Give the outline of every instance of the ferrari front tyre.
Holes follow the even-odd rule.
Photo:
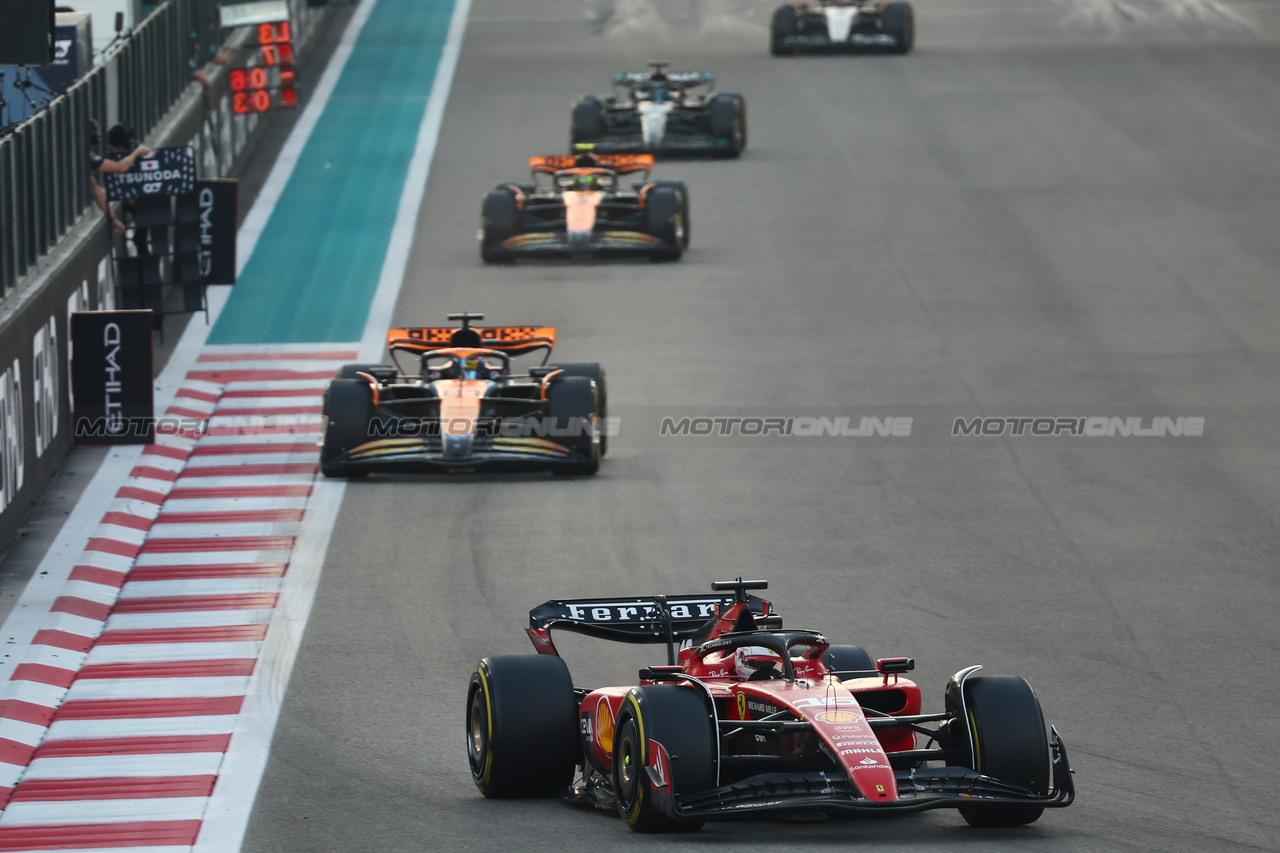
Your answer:
[[[593,96],[586,96],[577,102],[573,108],[571,124],[571,144],[591,141],[600,138],[604,133],[604,124],[603,107],[599,99]]]
[[[747,118],[745,98],[741,94],[731,93],[719,93],[713,97],[708,107],[711,133],[718,140],[724,142],[724,146],[716,150],[717,156],[729,158],[738,157],[747,146]]]
[[[638,832],[692,832],[701,828],[704,820],[676,818],[670,811],[679,798],[711,789],[716,784],[716,728],[705,698],[699,689],[680,685],[647,685],[629,690],[619,713],[614,744],[612,779],[618,811],[631,829]],[[666,786],[656,787],[650,766],[660,778],[666,774]]]
[[[793,6],[787,5],[778,8],[774,14],[771,26],[771,53],[776,56],[788,54],[788,49],[784,46],[782,40],[795,34],[796,30],[796,12]]]
[[[967,726],[972,748],[974,770],[987,776],[1017,785],[1039,796],[1047,796],[1052,786],[1052,760],[1047,729],[1039,702],[1033,690],[1024,679],[1014,676],[973,675],[963,682],[968,717]],[[966,822],[975,827],[1009,827],[1032,823],[1044,813],[1041,806],[962,806],[958,810]]]
[[[663,250],[654,255],[656,260],[679,260],[688,244],[687,215],[687,194],[679,192],[675,187],[658,185],[649,191],[645,199],[644,212],[646,232],[662,241],[664,245]]]
[[[841,673],[864,672],[870,674],[876,670],[874,661],[866,650],[860,646],[850,645],[838,646],[834,645],[821,655],[824,664],[829,672],[837,674],[838,679],[845,680]]]
[[[466,714],[468,762],[476,786],[486,798],[555,797],[570,785],[582,752],[578,739],[577,701],[568,669],[561,657],[535,654],[491,657],[481,660],[472,674],[468,690]]]
[[[608,415],[606,374],[604,368],[599,363],[564,363],[554,365],[563,371],[562,376],[566,377],[580,376],[589,378],[596,383],[596,397],[601,428],[600,443],[600,457],[607,455],[607,435],[603,432],[604,420]]]
[[[367,476],[367,470],[349,468],[338,463],[345,452],[369,441],[369,424],[374,415],[371,386],[366,380],[358,378],[336,378],[330,382],[325,391],[322,410],[325,418],[325,422],[320,459],[321,472],[327,478],[361,478]]]
[[[548,389],[545,413],[558,430],[567,430],[571,434],[555,439],[573,453],[574,463],[553,468],[553,473],[572,475],[593,475],[598,472],[602,453],[600,443],[596,441],[594,433],[598,426],[599,408],[596,383],[586,376],[554,377]]]
[[[480,255],[485,263],[495,263],[505,259],[501,246],[504,241],[517,234],[519,227],[519,209],[515,194],[509,188],[492,190],[485,198],[482,206]]]
[[[891,2],[882,10],[883,32],[895,38],[897,42],[892,51],[903,55],[912,49],[914,42],[914,14],[913,7],[907,2]]]

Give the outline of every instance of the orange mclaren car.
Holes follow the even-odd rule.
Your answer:
[[[473,327],[483,314],[449,314],[461,327],[390,329],[387,346],[396,365],[344,365],[326,389],[323,408],[325,423],[320,445],[322,473],[328,477],[362,478],[372,470],[414,470],[464,472],[493,469],[545,469],[564,474],[595,474],[608,447],[602,429],[607,412],[607,392],[604,369],[597,363],[547,363],[556,339],[555,328],[529,326]],[[519,372],[513,369],[513,359],[542,352],[542,363]]]
[[[486,263],[513,261],[518,257],[645,256],[658,260],[679,260],[689,242],[689,193],[683,182],[648,180],[654,161],[653,155],[597,155],[585,144],[576,154],[530,158],[533,183],[500,183],[483,201],[480,235],[480,255]]]

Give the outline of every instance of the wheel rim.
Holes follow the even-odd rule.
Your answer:
[[[469,716],[468,735],[468,755],[473,775],[478,779],[483,775],[485,756],[486,758],[488,728],[483,699],[480,690],[476,690],[473,695]]]
[[[638,755],[636,746],[634,725],[628,720],[619,743],[615,765],[618,773],[618,801],[624,812],[629,811],[635,802],[639,776]]]

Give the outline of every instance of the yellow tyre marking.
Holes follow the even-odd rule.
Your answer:
[[[973,747],[973,753],[975,766],[973,769],[981,773],[982,769],[981,765],[982,763],[981,754],[977,731],[976,722],[971,708],[968,713],[970,727]]]
[[[480,678],[485,700],[487,729],[486,750],[484,766],[482,774],[482,782],[487,788],[489,784],[493,759],[493,717],[490,693],[484,668],[480,666],[477,670]]]
[[[636,797],[629,813],[626,817],[626,821],[629,826],[633,825],[639,820],[645,789],[643,774],[647,765],[647,741],[644,734],[644,726],[639,705],[633,694],[629,693],[627,699],[633,709],[638,732],[639,764],[636,770]]]

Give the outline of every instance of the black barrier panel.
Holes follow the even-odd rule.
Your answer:
[[[194,189],[195,175],[195,162],[188,148],[162,148],[149,157],[137,160],[126,173],[107,175],[107,197],[112,200],[125,200],[136,199],[146,196],[170,196],[191,193]]]
[[[72,384],[75,407],[73,414],[73,442],[78,445],[152,444],[155,436],[152,330],[152,313],[146,310],[79,312],[71,315]]]
[[[236,284],[236,233],[238,218],[238,198],[239,180],[200,180],[196,182],[195,207],[198,215],[196,225],[199,236],[199,271],[204,284]]]
[[[105,219],[93,241],[61,267],[45,288],[34,294],[23,310],[6,318],[0,329],[0,386],[4,386],[6,399],[0,406],[0,529],[0,550],[6,547],[18,525],[34,501],[41,495],[72,444],[70,381],[67,358],[70,314],[103,306],[112,293],[107,233]]]
[[[55,29],[54,0],[0,0],[0,64],[15,65],[43,65],[53,60],[53,37]]]

